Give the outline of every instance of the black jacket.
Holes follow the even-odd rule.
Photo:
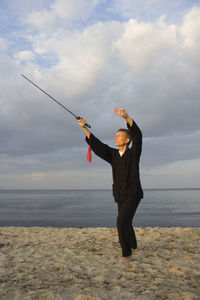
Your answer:
[[[133,124],[131,127],[127,124],[128,130],[129,128],[129,133],[132,139],[132,147],[126,150],[122,157],[120,155],[118,149],[114,149],[103,143],[99,140],[92,134],[90,135],[90,139],[86,138],[87,143],[91,146],[91,148],[95,154],[106,161],[111,164],[112,168],[113,180],[113,195],[116,202],[122,202],[129,198],[143,198],[143,192],[140,181],[139,169],[139,165],[140,157],[142,149],[142,135],[141,131],[135,122],[133,120]]]

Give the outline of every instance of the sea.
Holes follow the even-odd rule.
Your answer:
[[[17,226],[32,227],[36,226],[45,227],[56,227],[60,228],[69,227],[81,228],[94,227],[116,227],[117,210],[117,206],[113,199],[111,190],[0,190],[0,226]],[[144,191],[144,197],[140,203],[133,221],[133,226],[138,227],[200,227],[200,189],[148,189]]]

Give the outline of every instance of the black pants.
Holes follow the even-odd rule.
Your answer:
[[[134,198],[131,199],[126,199],[124,202],[118,203],[118,208],[117,227],[119,239],[119,240],[122,250],[122,256],[125,257],[129,256],[133,253],[131,249],[136,249],[137,247],[137,242],[134,229],[133,230],[132,221],[134,216],[141,199],[139,198],[132,199]]]

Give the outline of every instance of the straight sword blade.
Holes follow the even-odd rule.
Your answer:
[[[67,108],[61,103],[45,91],[32,81],[24,75],[22,74],[20,75],[23,77],[33,85],[45,94],[55,102],[71,114],[78,120],[82,118],[76,115],[70,110]],[[86,127],[91,128],[91,126],[90,125],[86,123],[85,126],[88,126]]]

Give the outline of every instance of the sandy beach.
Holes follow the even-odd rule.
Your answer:
[[[121,254],[116,229],[112,228],[46,228],[34,227],[30,228],[18,227],[0,227],[0,300],[59,300],[63,299],[76,300],[116,300],[120,299],[127,300],[154,300],[158,299],[183,300],[189,300],[200,299],[200,228],[148,228],[136,228],[139,250],[133,254],[134,260],[128,264],[118,264]]]

